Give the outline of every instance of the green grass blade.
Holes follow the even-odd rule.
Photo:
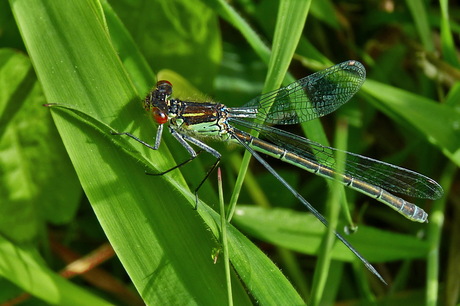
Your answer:
[[[337,205],[342,202],[342,197],[344,194],[344,186],[340,184],[340,178],[338,177],[338,173],[342,173],[344,170],[346,157],[344,152],[347,150],[348,128],[346,121],[342,120],[338,122],[336,130],[337,130],[335,143],[335,147],[341,151],[336,151],[337,168],[338,172],[337,173],[336,181],[332,184],[331,192],[328,198],[327,205],[327,209],[325,217],[330,221],[324,237],[318,258],[318,262],[313,281],[313,294],[310,299],[312,305],[318,305],[325,294],[325,287],[330,271],[332,252],[333,246],[336,241],[336,237],[334,233],[337,228],[340,212],[340,205]]]
[[[426,305],[437,305],[437,301],[439,300],[439,288],[441,284],[439,263],[442,259],[440,257],[440,252],[442,233],[445,217],[445,208],[447,199],[445,197],[435,201],[432,209],[428,234],[428,239],[430,251],[427,256],[427,277],[426,284],[427,288],[426,293]],[[440,182],[446,193],[449,193],[451,188],[452,184],[457,168],[453,163],[449,163],[446,167]]]
[[[432,35],[427,16],[426,8],[423,1],[413,0],[406,0],[406,3],[410,11],[415,22],[416,28],[421,41],[425,49],[426,50],[431,52],[435,49],[433,44]]]
[[[457,53],[456,47],[453,38],[453,34],[451,30],[450,22],[449,17],[449,9],[448,0],[440,0],[441,18],[441,38],[442,48],[441,48],[443,55],[444,59],[450,64],[455,67],[460,68],[460,62],[458,58]]]
[[[278,13],[277,23],[273,45],[272,53],[268,65],[269,71],[267,75],[264,87],[265,92],[278,88],[285,76],[301,34],[308,12],[310,1],[301,2],[298,1],[294,2],[281,2],[280,9]],[[240,168],[239,173],[230,202],[230,208],[227,220],[231,220],[235,210],[236,204],[250,160],[251,155],[249,152],[245,152]],[[253,43],[259,45],[256,41]]]
[[[140,145],[126,139],[114,139],[109,129],[134,132],[143,139],[149,139],[155,134],[151,124],[143,114],[139,97],[117,55],[106,32],[105,24],[98,17],[98,6],[91,2],[71,3],[33,1],[26,4],[17,3],[13,8],[24,39],[49,102],[67,103],[72,107],[67,110],[58,108],[53,111],[54,118],[82,185],[105,232],[141,295],[147,304],[166,303],[183,303],[216,304],[227,299],[223,264],[214,265],[211,259],[212,249],[216,247],[216,243],[203,221],[210,227],[213,234],[219,236],[217,228],[218,216],[204,204],[199,204],[198,215],[190,208],[194,206],[194,197],[183,184],[183,179],[176,173],[160,177],[147,177],[143,171],[164,170],[174,164],[164,146],[157,152],[148,151]],[[254,298],[262,303],[277,303],[288,300],[302,302],[293,288],[271,261],[240,234],[232,228],[229,232],[230,256],[234,267]],[[233,297],[236,304],[249,304],[248,296],[233,272]],[[46,48],[40,43],[47,38]],[[273,296],[274,291],[282,293]]]
[[[199,303],[219,302],[226,293],[220,284],[224,282],[222,270],[215,267],[209,258],[210,251],[215,244],[200,220],[187,203],[191,198],[184,199],[182,187],[175,182],[175,186],[166,178],[153,178],[145,176],[143,167],[135,160],[128,160],[122,150],[114,149],[109,128],[99,134],[82,122],[81,118],[63,112],[55,115],[55,120],[86,194],[90,200],[101,224],[140,293],[147,303],[182,301],[195,301]],[[96,6],[92,2],[66,3],[52,3],[36,1],[22,5],[18,2],[13,8],[22,33],[47,97],[48,101],[69,103],[90,114],[94,114],[109,121],[111,126],[124,131],[136,117],[143,118],[138,96],[114,51],[104,26],[97,17]],[[156,153],[150,156],[155,168],[165,162],[164,155]],[[145,131],[151,130],[146,119],[139,122]],[[240,285],[235,300],[244,301]],[[42,43],[42,39],[47,39],[46,47]],[[197,269],[203,273],[197,274]],[[211,284],[205,287],[203,283]]]
[[[227,221],[225,215],[225,211],[224,196],[223,191],[221,170],[219,167],[217,170],[218,174],[217,175],[218,182],[219,204],[220,217],[221,225],[220,223],[221,231],[221,241],[223,252],[223,258],[225,265],[226,279],[228,294],[228,305],[231,306],[233,305],[232,288],[230,274],[230,264],[228,251],[227,232]]]
[[[0,236],[0,273],[4,278],[8,279],[24,290],[50,304],[59,305],[110,305],[112,304],[70,282],[61,277],[46,266],[37,251],[35,246],[29,245],[18,246]]]
[[[268,92],[279,88],[286,75],[290,63],[299,42],[310,7],[311,1],[281,1],[278,13],[277,20],[272,47],[272,52],[268,66],[268,71],[264,87],[264,92]]]
[[[230,6],[228,2],[223,0],[205,0],[204,2],[210,7],[214,9],[221,17],[225,19],[237,29],[245,38],[257,54],[263,61],[263,62],[268,63],[270,54],[270,50],[253,29],[249,25],[244,19],[243,17],[238,14],[232,6]]]
[[[315,217],[310,214],[302,212],[297,212],[287,209],[277,208],[269,209],[240,205],[235,216],[234,223],[251,236],[266,242],[301,253],[312,255],[318,255],[322,238],[326,229]],[[356,234],[346,236],[347,240],[370,262],[382,262],[406,259],[415,259],[424,258],[428,252],[428,242],[419,240],[412,235],[404,235],[378,229],[363,225],[360,225]],[[343,244],[336,242],[333,248],[332,259],[349,262],[356,262],[356,258]]]
[[[4,236],[17,242],[29,242],[34,239],[40,234],[45,222],[51,222],[55,224],[61,224],[70,220],[74,217],[81,191],[77,185],[77,179],[63,147],[56,132],[50,115],[48,111],[38,106],[45,102],[41,88],[35,77],[32,66],[29,59],[15,50],[4,49],[0,51],[0,81],[2,95],[0,99],[0,115],[1,119],[0,132],[0,171],[1,177],[0,192],[2,200],[0,207],[0,231]],[[67,205],[59,208],[55,202],[67,200]],[[62,178],[53,184],[48,183],[57,177]],[[56,187],[65,193],[55,193]],[[31,109],[34,115],[31,121]]]
[[[447,105],[439,104],[432,100],[385,84],[370,80],[367,80],[363,86],[363,91],[368,93],[383,103],[375,105],[389,115],[396,118],[404,124],[408,124],[419,131],[426,139],[440,147],[446,156],[450,158],[453,162],[460,166],[460,139],[458,135],[459,118],[460,114],[458,110],[454,109]]]
[[[1,94],[0,105],[2,122],[0,130],[0,178],[2,182],[0,186],[1,201],[0,208],[0,275],[22,290],[28,292],[50,304],[74,304],[78,301],[90,303],[105,304],[104,300],[64,279],[47,267],[37,250],[37,240],[43,237],[43,230],[48,222],[59,225],[70,221],[75,215],[81,192],[75,174],[57,134],[49,112],[40,105],[45,102],[41,88],[35,77],[30,61],[25,55],[9,49],[1,49],[0,54],[0,74]],[[12,292],[5,288],[3,296],[12,297]],[[56,188],[62,192],[55,192]]]

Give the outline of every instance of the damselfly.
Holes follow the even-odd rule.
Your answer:
[[[390,164],[349,152],[341,152],[346,155],[345,169],[338,173],[335,156],[338,150],[312,141],[308,139],[274,127],[255,122],[256,118],[269,124],[280,125],[297,124],[329,114],[345,103],[359,90],[365,79],[366,72],[362,64],[356,61],[347,61],[310,75],[277,90],[258,96],[241,107],[230,107],[217,103],[184,101],[172,98],[172,84],[167,81],[159,81],[155,89],[149,93],[144,102],[145,108],[159,125],[153,146],[128,133],[115,133],[121,135],[126,135],[155,150],[160,146],[164,124],[168,123],[169,131],[188,152],[191,157],[187,162],[196,157],[197,153],[191,144],[213,155],[217,160],[208,174],[216,167],[221,157],[220,153],[199,139],[209,137],[236,142],[244,147],[324,224],[328,225],[326,219],[273,169],[257,152],[269,155],[323,177],[338,180],[344,185],[376,199],[390,207],[412,221],[426,222],[428,215],[423,209],[389,192],[393,192],[421,198],[436,199],[442,196],[443,190],[437,182],[421,174]],[[378,273],[339,233],[334,234],[376,275],[383,281]],[[260,135],[256,137],[250,134],[251,129],[257,131]]]

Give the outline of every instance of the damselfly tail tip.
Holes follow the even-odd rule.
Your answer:
[[[365,265],[368,270],[377,277],[380,281],[386,285],[388,285],[388,284],[380,274],[370,263],[366,262]]]

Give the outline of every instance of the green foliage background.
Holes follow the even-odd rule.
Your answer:
[[[187,166],[160,177],[145,176],[145,172],[160,172],[188,158],[186,151],[169,135],[165,135],[159,151],[152,151],[131,140],[109,134],[113,130],[130,132],[151,143],[157,131],[140,102],[159,78],[171,80],[176,98],[211,99],[236,106],[263,92],[344,60],[355,59],[365,63],[369,77],[359,94],[335,114],[292,128],[326,145],[329,139],[343,149],[400,165],[437,179],[445,189],[445,196],[438,201],[413,200],[428,211],[430,224],[414,224],[372,200],[327,184],[322,179],[273,160],[277,170],[342,232],[344,226],[358,225],[357,233],[346,237],[379,271],[390,285],[383,285],[341,244],[329,237],[326,230],[285,190],[255,163],[248,168],[249,155],[240,148],[212,143],[223,155],[225,201],[239,203],[228,234],[233,303],[240,305],[259,303],[263,305],[353,303],[394,303],[455,304],[458,300],[458,269],[459,221],[456,171],[460,163],[459,63],[458,58],[459,8],[445,1],[366,2],[346,1],[235,1],[230,4],[221,0],[77,1],[12,0],[0,3],[0,283],[0,301],[9,301],[25,291],[32,295],[28,303],[67,304],[189,304],[214,305],[228,302],[223,260],[212,261],[213,250],[221,247],[215,176],[211,176],[200,191],[198,210],[194,212],[195,198],[192,191],[214,160],[204,154]],[[70,282],[57,274],[65,265],[52,246],[63,245],[81,255],[90,252],[108,240],[119,257],[103,265],[111,281],[121,283],[126,292],[116,294],[80,277]],[[45,103],[64,103],[68,109],[41,107]]]

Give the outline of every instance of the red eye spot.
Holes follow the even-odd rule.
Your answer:
[[[153,108],[152,112],[152,116],[155,121],[159,124],[163,124],[167,122],[168,120],[168,118],[166,114],[158,108]]]

